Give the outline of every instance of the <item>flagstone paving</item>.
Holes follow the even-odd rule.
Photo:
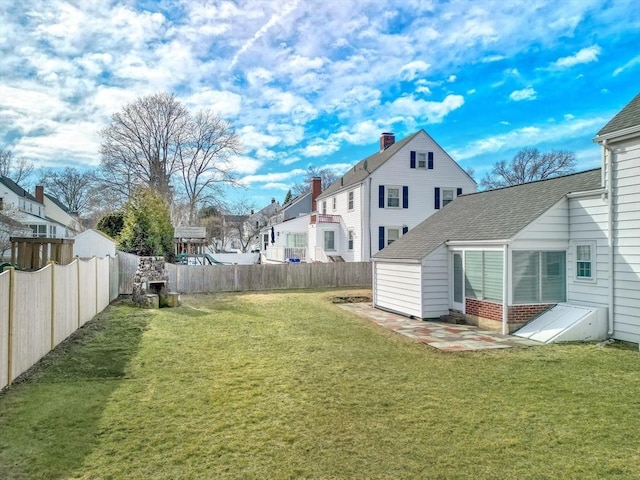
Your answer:
[[[418,319],[413,319],[373,308],[371,303],[348,303],[338,305],[346,310],[369,319],[381,326],[443,351],[471,351],[545,345],[542,343],[524,338],[501,334],[470,325],[458,325],[435,321],[425,321]]]

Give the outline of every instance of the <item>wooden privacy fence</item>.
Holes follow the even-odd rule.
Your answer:
[[[314,263],[214,266],[194,266],[167,264],[166,268],[169,278],[169,288],[182,293],[205,293],[239,291],[260,291],[284,289],[371,286],[371,262],[342,262],[340,263]]]
[[[68,265],[59,265],[51,263],[40,270],[33,272],[16,271],[11,269],[0,274],[0,390],[10,383],[17,377],[28,369],[81,326],[107,307],[110,302],[118,296],[117,288],[113,289],[113,284],[110,280],[110,271],[115,259],[106,258],[98,259],[94,258],[85,261],[77,259]],[[116,272],[119,267],[115,261]]]

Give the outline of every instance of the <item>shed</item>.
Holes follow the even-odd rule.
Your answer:
[[[109,256],[114,257],[116,254],[116,241],[106,234],[100,231],[92,229],[89,229],[79,234],[75,237],[75,241],[73,251],[74,256],[82,258],[89,258],[94,256],[99,257],[104,257]]]

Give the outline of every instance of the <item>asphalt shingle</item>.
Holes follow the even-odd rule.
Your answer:
[[[601,136],[622,130],[628,128],[640,125],[640,93],[617,114],[599,131],[597,135]]]
[[[595,169],[584,172],[484,192],[462,195],[388,246],[376,254],[373,258],[386,259],[420,260],[447,241],[473,241],[510,239],[532,222],[543,214],[569,193],[597,189],[601,187],[601,169]]]

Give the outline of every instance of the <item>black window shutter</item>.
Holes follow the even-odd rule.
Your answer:
[[[458,196],[462,195],[462,188],[457,188],[456,196]]]
[[[403,208],[408,208],[409,195],[408,192],[408,186],[404,186],[402,187],[403,193]]]
[[[379,208],[384,208],[385,192],[384,185],[380,185],[379,188]]]
[[[403,226],[403,230],[402,231],[403,235],[407,233],[408,231],[408,226]]]
[[[440,188],[436,187],[435,189],[434,198],[434,208],[436,209],[440,209]]]
[[[416,167],[416,153],[415,151],[411,151],[410,154],[410,168],[415,169]]]
[[[433,169],[434,167],[434,156],[433,152],[428,152],[428,169]]]
[[[385,238],[384,240],[385,232],[385,228],[382,226],[380,226],[379,229],[379,250],[381,250],[384,248],[385,244]]]

